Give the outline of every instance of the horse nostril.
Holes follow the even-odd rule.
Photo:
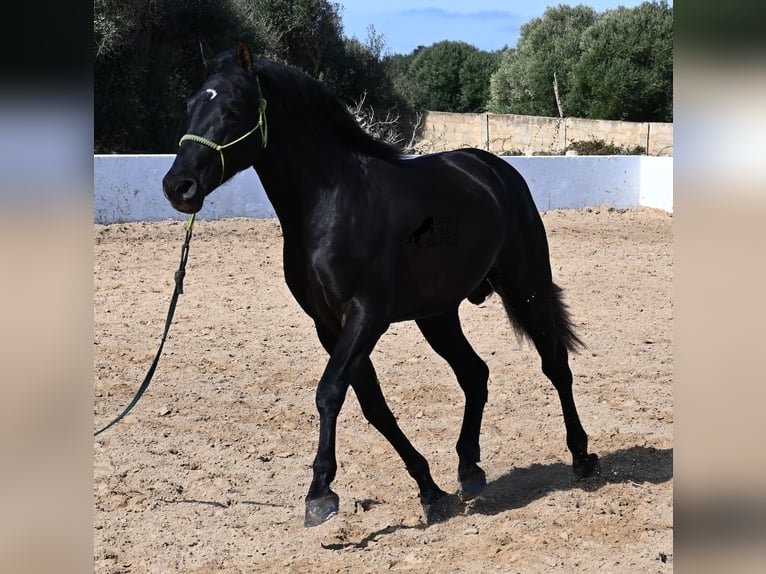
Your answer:
[[[192,180],[183,180],[177,184],[175,190],[178,197],[184,200],[188,200],[193,198],[196,192],[196,183]]]

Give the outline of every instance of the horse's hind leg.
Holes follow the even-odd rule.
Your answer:
[[[493,285],[498,289],[512,324],[523,331],[533,342],[541,359],[543,372],[552,382],[558,393],[563,413],[567,438],[567,445],[573,457],[573,471],[578,478],[585,478],[599,473],[598,456],[588,453],[588,438],[583,428],[577,412],[572,390],[573,377],[568,362],[568,349],[573,349],[582,344],[575,334],[562,299],[561,290],[552,282],[537,289],[526,289],[517,282],[510,289],[508,285],[499,288],[497,276]]]
[[[479,440],[483,411],[488,396],[487,385],[489,371],[487,365],[475,352],[466,339],[461,328],[457,308],[445,314],[417,321],[418,326],[428,342],[435,351],[446,360],[454,372],[465,396],[465,407],[463,421],[456,449],[459,458],[458,473],[461,494],[468,499],[479,494],[486,485],[485,473],[477,464],[480,460],[480,447]]]
[[[566,347],[552,337],[540,335],[535,343],[542,360],[542,369],[544,373],[552,382],[558,393],[562,409],[567,438],[567,445],[573,457],[573,472],[577,478],[586,478],[599,473],[598,460],[597,455],[588,453],[588,437],[583,428],[576,409],[572,388],[573,377],[568,362],[568,352]]]

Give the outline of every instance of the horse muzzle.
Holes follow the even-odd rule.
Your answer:
[[[201,190],[197,182],[193,179],[189,177],[175,176],[169,172],[163,179],[163,190],[164,194],[172,206],[180,212],[190,214],[198,212],[202,207],[205,195]]]

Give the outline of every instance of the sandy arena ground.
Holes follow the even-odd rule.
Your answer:
[[[364,419],[351,392],[338,423],[338,474],[333,489],[341,496],[340,514],[318,528],[303,528],[303,502],[310,480],[318,426],[313,393],[326,359],[309,321],[291,297],[282,277],[281,231],[276,220],[199,221],[195,227],[185,285],[160,365],[148,392],[127,418],[94,440],[95,572],[99,574],[295,572],[317,574],[342,572],[493,573],[578,572],[665,573],[673,570],[672,215],[649,209],[623,211],[595,208],[545,212],[555,282],[562,286],[580,334],[590,349],[571,358],[579,414],[602,465],[602,478],[578,483],[572,476],[558,399],[530,345],[517,343],[496,295],[479,307],[464,303],[460,310],[466,335],[490,367],[491,381],[482,434],[482,462],[489,484],[482,499],[461,506],[447,522],[425,526],[414,483],[393,450]],[[159,344],[183,237],[183,222],[94,225],[94,396],[94,428],[99,428],[124,408],[143,379]],[[405,432],[430,463],[435,480],[449,493],[457,490],[455,444],[462,415],[462,394],[447,365],[427,346],[413,323],[393,324],[374,351],[373,360],[390,405]]]

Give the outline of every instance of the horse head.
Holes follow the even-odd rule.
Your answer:
[[[187,133],[181,138],[177,154],[171,167],[163,179],[163,190],[166,197],[175,209],[185,213],[194,213],[200,210],[206,196],[237,173],[253,165],[256,154],[266,146],[267,138],[265,110],[266,102],[260,90],[260,83],[253,69],[253,60],[250,48],[239,40],[234,48],[215,56],[203,40],[200,44],[205,71],[205,79],[200,89],[187,102],[188,122]]]

